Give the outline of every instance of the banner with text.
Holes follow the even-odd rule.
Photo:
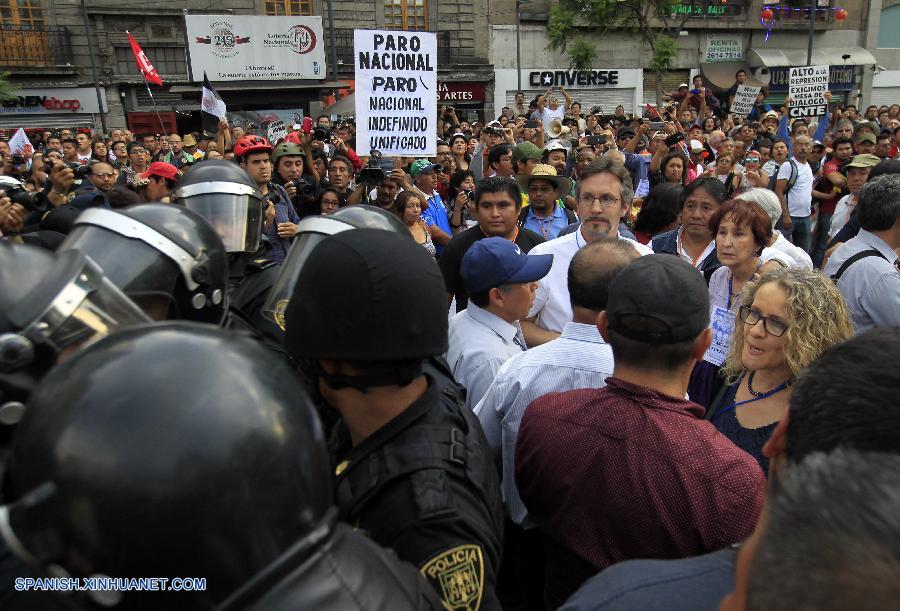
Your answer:
[[[357,153],[368,156],[371,150],[378,150],[384,155],[428,157],[436,155],[437,75],[437,47],[436,34],[425,32],[354,30],[356,128]]]
[[[730,108],[731,114],[739,116],[746,117],[751,111],[755,103],[756,98],[761,89],[760,87],[756,86],[739,85],[737,89]]]
[[[308,79],[325,79],[326,73],[322,17],[220,15],[186,15],[185,19],[192,81],[203,81],[204,70],[211,81]]]
[[[741,36],[728,35],[708,34],[707,41],[706,50],[703,63],[734,61],[741,61],[743,58],[743,40]]]
[[[792,99],[789,111],[790,118],[804,117],[821,116],[826,114],[827,104],[824,95],[828,89],[829,79],[829,65],[794,67],[790,68],[788,96]]]

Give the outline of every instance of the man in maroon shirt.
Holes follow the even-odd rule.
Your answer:
[[[817,268],[821,266],[828,240],[828,233],[837,202],[848,192],[846,176],[840,172],[842,165],[853,157],[853,142],[848,138],[838,138],[832,143],[833,153],[828,160],[824,162],[822,174],[825,180],[821,190],[826,193],[831,193],[831,198],[820,201],[819,205],[817,221],[816,239],[810,253],[813,261],[813,265]]]
[[[546,395],[529,404],[522,420],[516,447],[516,482],[529,515],[540,526],[547,554],[546,604],[550,609],[559,607],[587,578],[614,563],[631,558],[680,558],[713,551],[744,540],[752,531],[763,502],[765,480],[756,462],[703,419],[703,407],[684,399],[693,364],[703,356],[711,340],[708,291],[703,280],[688,263],[668,255],[650,255],[630,263],[611,284],[607,310],[598,317],[599,332],[612,348],[616,366],[604,389],[584,389]]]

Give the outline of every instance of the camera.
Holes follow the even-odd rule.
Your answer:
[[[21,183],[17,180],[8,176],[0,177],[0,191],[10,198],[11,203],[20,205],[29,211],[39,211],[44,209],[39,192],[32,192],[26,191]]]
[[[505,132],[502,128],[494,127],[484,127],[483,132],[489,135],[500,136],[505,136]]]
[[[66,165],[69,168],[73,170],[75,176],[75,180],[84,180],[89,174],[90,168],[90,164],[82,164],[75,162],[67,162]]]
[[[27,161],[23,155],[17,153],[11,155],[10,160],[11,165],[16,166],[26,165]]]
[[[380,163],[382,155],[380,151],[372,149],[370,153],[370,157],[366,165],[358,174],[358,181],[367,185],[375,186],[381,183],[386,177],[384,170],[380,167]]]
[[[306,178],[302,177],[290,182],[295,188],[298,195],[302,198],[314,198],[316,193],[316,186]]]
[[[466,196],[469,201],[474,201],[474,190],[468,189],[470,190],[464,190],[463,192]]]
[[[316,126],[312,132],[313,136],[313,140],[324,142],[330,142],[332,137],[332,133],[330,129],[326,127],[322,126]]]

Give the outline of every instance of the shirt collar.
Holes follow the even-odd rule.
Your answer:
[[[510,324],[498,316],[487,310],[479,307],[470,301],[467,307],[468,316],[477,322],[489,328],[508,343],[513,343],[520,328],[516,325]]]
[[[606,384],[611,392],[627,397],[646,408],[667,410],[694,418],[703,418],[705,411],[703,407],[691,401],[674,397],[648,387],[638,385],[613,377],[607,377]]]
[[[898,259],[897,254],[884,240],[872,233],[864,229],[860,229],[858,236],[863,243],[877,250],[892,264]]]
[[[539,218],[534,214],[534,210],[533,206],[529,206],[527,218],[532,218],[538,220],[545,220],[549,218],[560,218],[562,215],[562,211],[557,203],[558,202],[554,202],[553,209],[552,213],[546,217]]]
[[[606,344],[595,325],[573,322],[569,321],[565,326],[560,337],[573,340],[601,344]]]
[[[575,232],[576,236],[576,243],[579,250],[588,244],[582,232],[582,227],[580,224]],[[616,235],[612,237],[616,239],[622,239],[622,237],[619,233],[618,225],[616,228]]]

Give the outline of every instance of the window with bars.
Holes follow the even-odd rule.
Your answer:
[[[43,16],[41,0],[0,0],[0,27],[5,26],[18,26],[18,29],[40,29],[43,25]]]
[[[428,22],[427,0],[384,0],[384,4],[385,28],[391,29],[412,30],[426,30]]]
[[[186,56],[184,47],[145,47],[142,48],[150,62],[162,76],[182,76],[187,74]],[[115,55],[118,75],[141,75],[130,46],[128,47],[115,47]]]
[[[290,15],[311,16],[313,13],[313,4],[312,0],[266,0],[265,5],[266,14],[271,16],[284,15]]]

